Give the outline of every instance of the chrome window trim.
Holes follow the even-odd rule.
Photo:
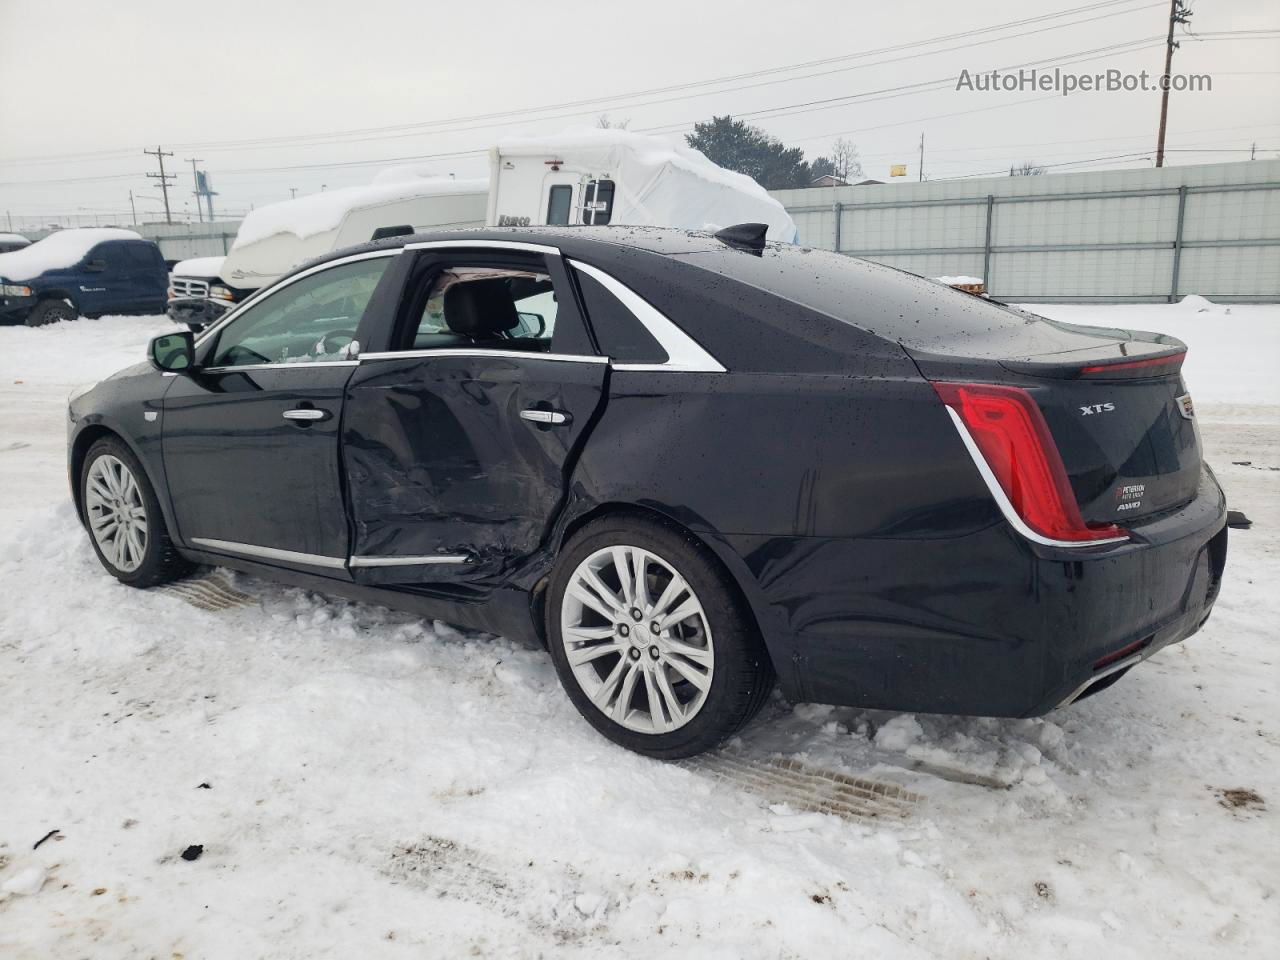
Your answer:
[[[200,538],[192,537],[191,544],[221,552],[262,559],[333,569],[345,569],[347,562],[345,558],[317,555],[281,549],[208,538]]]
[[[546,360],[564,362],[608,363],[608,357],[592,355],[575,355],[509,350],[474,348],[439,348],[433,349],[371,352],[360,355],[356,362],[361,363],[384,360],[441,357],[496,357],[529,360]]]
[[[464,555],[439,554],[422,556],[351,556],[349,565],[354,568],[363,568],[416,565],[462,564],[471,562],[471,557]]]
[[[293,363],[268,363],[237,365],[201,368],[199,373],[231,373],[277,369],[300,368],[304,369],[337,367],[358,365],[359,360],[355,359],[348,360],[322,361],[304,361]]]
[[[197,346],[210,336],[219,331],[250,307],[254,306],[298,281],[328,269],[354,262],[382,257],[398,256],[404,248],[371,251],[351,255],[323,263],[287,278],[264,286],[227,312],[213,324],[206,328],[194,341]]]
[[[405,244],[403,249],[408,250],[471,249],[495,249],[537,253],[557,256],[561,256],[560,248],[554,246],[520,241],[492,240],[479,239],[470,241],[462,240],[450,240],[424,241]]]
[[[963,421],[955,410],[948,405],[943,405],[988,489],[1006,520],[1023,537],[1038,544],[1051,547],[1078,549],[1127,542],[1130,538],[1126,536],[1087,541],[1064,541],[1046,537],[1032,530],[1017,513]]]
[[[668,359],[665,363],[649,364],[614,363],[615,370],[675,371],[724,373],[727,369],[713,356],[671,320],[624,284],[598,268],[574,259],[565,259],[568,264],[599,282],[625,306],[648,331],[665,351]]]

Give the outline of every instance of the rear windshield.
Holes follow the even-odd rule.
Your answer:
[[[1014,308],[953,289],[941,283],[861,259],[799,246],[779,244],[767,246],[762,255],[729,249],[678,255],[681,260],[764,290],[912,349],[924,352],[1010,357],[1046,351],[1045,338],[1059,339],[1058,348],[1069,349],[1074,336],[1066,326]]]

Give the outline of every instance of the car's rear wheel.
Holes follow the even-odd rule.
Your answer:
[[[547,611],[548,642],[560,679],[575,706],[594,727],[610,739],[637,752],[664,759],[679,759],[710,749],[738,730],[759,710],[774,682],[773,670],[758,631],[741,597],[710,551],[689,536],[668,525],[633,516],[606,517],[583,528],[562,550],[549,589]]]
[[[169,537],[157,498],[138,460],[122,441],[115,438],[102,438],[91,447],[85,458],[81,476],[82,505],[92,544],[102,564],[114,577],[131,586],[147,587],[177,579],[190,571],[193,565],[178,554]]]
[[[38,302],[28,314],[25,320],[25,324],[30,327],[36,327],[58,322],[74,320],[79,316],[77,309],[65,301],[58,299],[49,299]]]

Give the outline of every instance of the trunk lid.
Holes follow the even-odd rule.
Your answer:
[[[1083,518],[1088,524],[1125,524],[1187,503],[1195,496],[1201,471],[1200,441],[1190,397],[1180,371],[1187,347],[1180,341],[1160,334],[1059,323],[1009,308],[1009,325],[997,323],[980,331],[904,346],[928,380],[1002,384],[1026,389],[1040,409],[1059,451]]]

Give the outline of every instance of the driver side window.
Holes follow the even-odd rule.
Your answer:
[[[209,367],[228,367],[270,363],[329,362],[350,359],[350,347],[363,312],[392,257],[379,257],[347,263],[328,269],[292,283],[248,309],[221,331]]]

